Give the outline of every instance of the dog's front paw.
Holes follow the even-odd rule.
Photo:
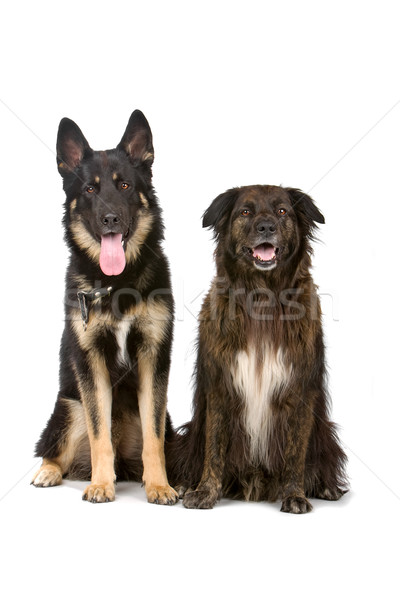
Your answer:
[[[309,512],[312,510],[312,506],[310,502],[303,496],[289,496],[283,500],[281,508],[281,512],[296,514],[304,514]]]
[[[198,488],[200,489],[194,490],[188,490],[185,494],[183,498],[183,504],[186,508],[193,509],[212,509],[215,505],[218,500],[218,492],[213,490]]]
[[[114,484],[98,484],[94,483],[87,486],[83,494],[82,499],[94,503],[102,503],[111,502],[115,500],[115,489]]]
[[[164,505],[173,505],[178,501],[179,497],[178,493],[169,485],[155,485],[151,486],[145,486],[147,498],[149,503]]]

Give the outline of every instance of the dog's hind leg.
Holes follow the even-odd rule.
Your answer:
[[[31,483],[37,487],[49,487],[61,484],[62,478],[69,470],[81,441],[87,434],[85,419],[82,406],[79,401],[64,398],[59,395],[52,415],[36,446],[36,456],[43,457],[42,465],[35,474]]]
[[[329,421],[323,406],[317,415],[310,441],[307,458],[305,478],[306,493],[311,497],[332,501],[339,500],[346,492],[348,488],[348,482],[345,471],[345,467],[347,458],[340,444],[335,425]]]

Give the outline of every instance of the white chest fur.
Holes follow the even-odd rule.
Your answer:
[[[115,336],[118,346],[118,354],[117,358],[119,363],[122,365],[129,365],[130,359],[127,350],[127,340],[128,334],[132,325],[132,319],[122,319],[118,324],[115,331]]]
[[[268,467],[268,455],[270,438],[273,434],[273,421],[271,415],[271,399],[274,393],[286,387],[289,382],[291,374],[291,367],[286,364],[281,350],[273,351],[267,346],[260,349],[250,346],[247,350],[238,352],[236,359],[231,369],[234,385],[244,404],[243,411],[244,427],[249,439],[250,459],[253,464]]]

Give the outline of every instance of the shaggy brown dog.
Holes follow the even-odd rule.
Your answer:
[[[307,513],[313,508],[307,497],[337,500],[343,495],[346,482],[344,468],[346,457],[339,444],[334,425],[328,419],[328,400],[320,304],[310,272],[312,235],[317,223],[324,223],[324,218],[309,196],[296,189],[271,186],[250,186],[230,190],[216,198],[204,214],[203,227],[213,227],[217,243],[216,254],[217,274],[205,299],[200,316],[193,420],[184,427],[171,456],[172,479],[185,493],[183,503],[188,508],[212,508],[221,495],[252,500],[282,501],[282,512]]]

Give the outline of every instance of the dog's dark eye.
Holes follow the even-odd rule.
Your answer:
[[[287,212],[287,210],[283,208],[279,208],[278,210],[278,214],[281,215],[285,215]]]
[[[95,192],[95,188],[93,186],[89,186],[86,188],[86,192],[91,193]]]
[[[251,210],[245,209],[241,211],[241,215],[244,216],[250,216],[251,212],[249,211]]]
[[[124,182],[123,181],[120,185],[120,186],[122,190],[126,190],[130,187],[128,183]]]

